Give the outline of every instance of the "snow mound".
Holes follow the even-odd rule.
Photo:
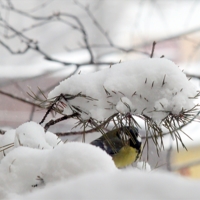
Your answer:
[[[141,60],[129,61],[114,65],[107,69],[88,74],[76,74],[63,81],[48,94],[48,99],[52,99],[61,94],[67,94],[73,96],[80,94],[76,97],[67,101],[66,106],[63,111],[63,113],[68,115],[73,113],[72,110],[75,107],[79,109],[83,111],[81,114],[84,119],[91,117],[101,121],[118,112],[124,114],[128,113],[135,114],[143,114],[151,118],[156,121],[160,121],[167,116],[169,112],[175,114],[179,114],[182,109],[191,109],[194,105],[192,97],[194,97],[197,93],[196,89],[188,80],[184,73],[171,61],[164,58],[149,58]],[[78,112],[77,109],[74,111]]]
[[[35,122],[31,121],[32,122],[28,122],[21,125],[16,129],[15,146],[24,146],[41,149],[45,149],[52,148],[46,141],[45,137],[45,133],[44,128]]]
[[[82,174],[92,173],[97,171],[106,172],[112,172],[118,170],[115,165],[111,157],[99,148],[88,144],[76,142],[68,142],[68,143],[58,146],[53,149],[40,149],[20,146],[16,148],[11,151],[1,160],[0,167],[0,190],[4,191],[4,197],[7,193],[20,194],[33,191],[44,187],[50,183],[56,182],[59,180],[68,180]]]
[[[49,131],[45,133],[44,129],[42,126],[35,122],[31,121],[32,122],[27,122],[19,126],[16,130],[14,129],[6,131],[5,135],[0,135],[0,150],[6,149],[5,150],[0,152],[0,160],[5,156],[6,156],[8,152],[15,148],[22,146],[27,147],[41,149],[51,149],[58,145],[60,145],[64,143],[54,134],[50,132]]]
[[[42,167],[41,168],[41,176],[45,182],[51,182],[62,179],[67,179],[71,177],[77,176],[81,174],[89,173],[98,170],[109,172],[117,170],[117,169],[111,157],[104,151],[99,148],[89,144],[77,142],[69,142],[65,144],[57,147],[53,151],[48,154]]]
[[[3,190],[8,193],[18,193],[18,194],[26,192],[34,190],[33,189],[32,185],[38,184],[37,176],[39,175],[41,164],[42,164],[45,157],[49,150],[43,150],[20,146],[20,147],[16,148],[11,151],[1,160],[0,167],[0,185]]]
[[[95,173],[82,176],[73,179],[69,181],[61,181],[50,185],[43,189],[18,198],[16,196],[12,199],[18,200],[33,199],[43,200],[44,199],[77,199],[81,200],[90,199],[100,200],[105,199],[114,199],[119,200],[124,199],[128,200],[137,199],[147,200],[152,199],[156,200],[165,199],[199,199],[200,192],[199,191],[199,181],[185,179],[176,175],[167,173],[160,172],[148,173],[142,171],[134,170],[121,172],[121,171],[113,173]]]

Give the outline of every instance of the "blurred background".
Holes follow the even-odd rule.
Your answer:
[[[0,126],[2,131],[11,128],[16,128],[24,122],[32,120],[37,122],[41,121],[46,111],[38,106],[38,102],[33,99],[27,93],[34,94],[42,99],[41,90],[45,95],[62,80],[75,73],[86,73],[102,69],[112,64],[129,60],[148,57],[151,55],[153,42],[156,41],[153,57],[164,57],[170,59],[178,65],[197,87],[199,87],[200,69],[200,1],[196,0],[95,0],[83,0],[79,1],[65,0],[34,0],[30,1],[22,0],[0,0]],[[173,171],[177,171],[181,174],[197,178],[200,177],[200,171],[199,164],[200,157],[199,138],[198,136],[200,128],[198,122],[194,122],[185,128],[187,132],[193,139],[193,141],[184,138],[189,151],[179,149],[179,154],[174,147],[172,142],[167,140],[167,150],[162,152],[159,157],[152,146],[153,158],[151,157],[149,162],[156,168],[161,167]],[[69,120],[69,123],[64,122],[51,127],[50,131],[57,132],[66,132],[73,122]],[[70,136],[75,140],[79,136]]]

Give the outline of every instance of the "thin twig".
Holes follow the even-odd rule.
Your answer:
[[[5,92],[1,90],[0,89],[0,94],[7,96],[11,98],[25,103],[36,106],[36,107],[43,108],[43,107],[35,103],[30,101],[23,98],[18,97],[12,94]]]
[[[66,115],[64,116],[55,120],[51,120],[47,123],[46,123],[44,128],[45,132],[49,129],[49,127],[58,123],[62,121],[66,120],[70,118],[76,117],[80,114],[77,113],[75,113],[71,115],[66,116],[68,115]]]
[[[152,46],[152,50],[151,53],[150,58],[152,58],[154,53],[156,42],[154,41]]]

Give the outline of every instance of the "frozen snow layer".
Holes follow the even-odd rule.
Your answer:
[[[72,113],[72,105],[83,111],[81,114],[83,118],[87,118],[92,117],[100,121],[111,116],[113,113],[120,113],[143,114],[151,118],[156,121],[159,121],[167,116],[169,112],[175,114],[179,114],[182,109],[191,109],[194,105],[192,97],[194,97],[197,93],[196,89],[181,70],[170,60],[163,58],[148,58],[140,60],[129,61],[111,66],[112,67],[96,72],[82,75],[77,74],[63,81],[49,93],[48,98],[51,99],[62,94],[67,94],[73,96],[79,94],[79,96],[73,99],[67,101],[66,106],[62,112],[67,115]],[[85,95],[92,98],[81,97],[80,94]]]

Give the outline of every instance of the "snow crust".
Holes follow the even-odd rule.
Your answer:
[[[159,121],[167,116],[169,112],[177,115],[183,109],[191,109],[194,105],[192,97],[194,97],[197,93],[196,89],[181,70],[170,60],[163,58],[148,58],[140,60],[129,61],[111,66],[110,68],[87,74],[76,74],[63,81],[49,93],[48,98],[51,99],[61,94],[76,95],[80,93],[94,99],[89,99],[82,97],[77,97],[71,100],[69,100],[63,113],[68,115],[72,113],[71,107],[72,105],[77,107],[84,111],[82,114],[82,118],[86,119],[87,118],[92,117],[100,121],[111,116],[113,114],[119,112],[124,114],[128,113],[135,114],[144,114],[149,117],[150,117],[156,121]]]

